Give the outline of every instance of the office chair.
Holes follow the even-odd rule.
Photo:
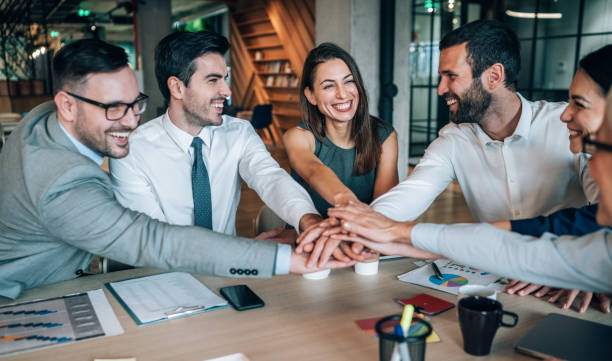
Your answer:
[[[264,204],[260,209],[254,221],[255,234],[258,235],[263,232],[269,231],[274,229],[280,226],[285,226],[286,223],[268,207]]]
[[[254,129],[258,130],[261,129],[266,129],[273,143],[276,144],[276,142],[270,127],[272,123],[272,104],[261,104],[254,107],[251,119],[251,123]]]

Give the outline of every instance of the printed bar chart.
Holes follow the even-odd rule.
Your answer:
[[[0,355],[4,355],[50,346],[57,344],[99,336],[104,336],[104,332],[93,307],[88,294],[80,294],[46,300],[9,306],[0,308]]]

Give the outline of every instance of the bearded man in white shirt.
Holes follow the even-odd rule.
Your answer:
[[[110,160],[110,169],[116,196],[122,205],[168,223],[179,225],[197,225],[234,236],[236,212],[240,198],[240,189],[242,180],[255,190],[265,203],[288,224],[302,230],[321,219],[306,191],[289,176],[270,155],[265,146],[248,121],[222,115],[224,100],[232,94],[227,83],[227,66],[223,56],[229,48],[228,40],[219,34],[203,32],[176,32],[161,40],[155,51],[156,75],[160,89],[168,104],[167,112],[139,127],[130,137],[130,153],[126,158]],[[204,176],[196,178],[196,163],[202,164],[198,171]],[[205,204],[202,211],[199,203]]]
[[[449,107],[452,122],[440,130],[439,136],[427,149],[422,159],[408,178],[372,203],[373,209],[397,221],[414,220],[427,209],[434,199],[454,180],[458,181],[474,220],[480,222],[526,218],[549,214],[562,208],[582,206],[597,199],[597,188],[591,179],[584,159],[569,151],[568,130],[559,118],[566,104],[527,100],[515,91],[520,67],[520,49],[517,35],[498,20],[480,20],[468,24],[449,33],[440,43],[440,53],[438,94],[444,98]]]

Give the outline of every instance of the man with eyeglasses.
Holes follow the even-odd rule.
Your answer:
[[[78,270],[86,270],[94,253],[126,264],[178,270],[221,276],[270,277],[274,274],[311,272],[316,270],[305,268],[305,258],[290,252],[281,254],[279,245],[271,242],[237,238],[198,227],[174,226],[154,220],[143,214],[124,208],[116,201],[109,177],[100,167],[104,157],[117,158],[125,157],[129,151],[129,136],[136,127],[141,113],[146,109],[147,97],[139,92],[134,72],[129,68],[125,50],[98,40],[86,39],[65,46],[56,54],[53,63],[55,97],[53,101],[42,104],[33,109],[10,136],[0,155],[0,297],[17,298],[23,289],[75,278]],[[336,262],[335,266],[351,265]]]
[[[434,253],[491,272],[512,278],[549,286],[612,294],[612,212],[612,92],[608,92],[606,114],[603,124],[593,137],[583,138],[583,152],[593,154],[588,163],[592,176],[600,190],[600,201],[596,218],[598,223],[604,226],[601,230],[579,237],[567,235],[562,237],[547,232],[539,238],[502,230],[486,223],[445,225],[394,221],[362,204],[356,204],[330,209],[330,216],[343,219],[343,229],[355,235],[339,237],[361,243],[367,247],[388,254],[413,255],[416,248]]]

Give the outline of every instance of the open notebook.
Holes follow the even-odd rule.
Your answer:
[[[227,302],[191,275],[183,272],[172,272],[115,282],[107,283],[106,286],[122,305],[138,325],[143,325],[203,312],[228,306]]]

